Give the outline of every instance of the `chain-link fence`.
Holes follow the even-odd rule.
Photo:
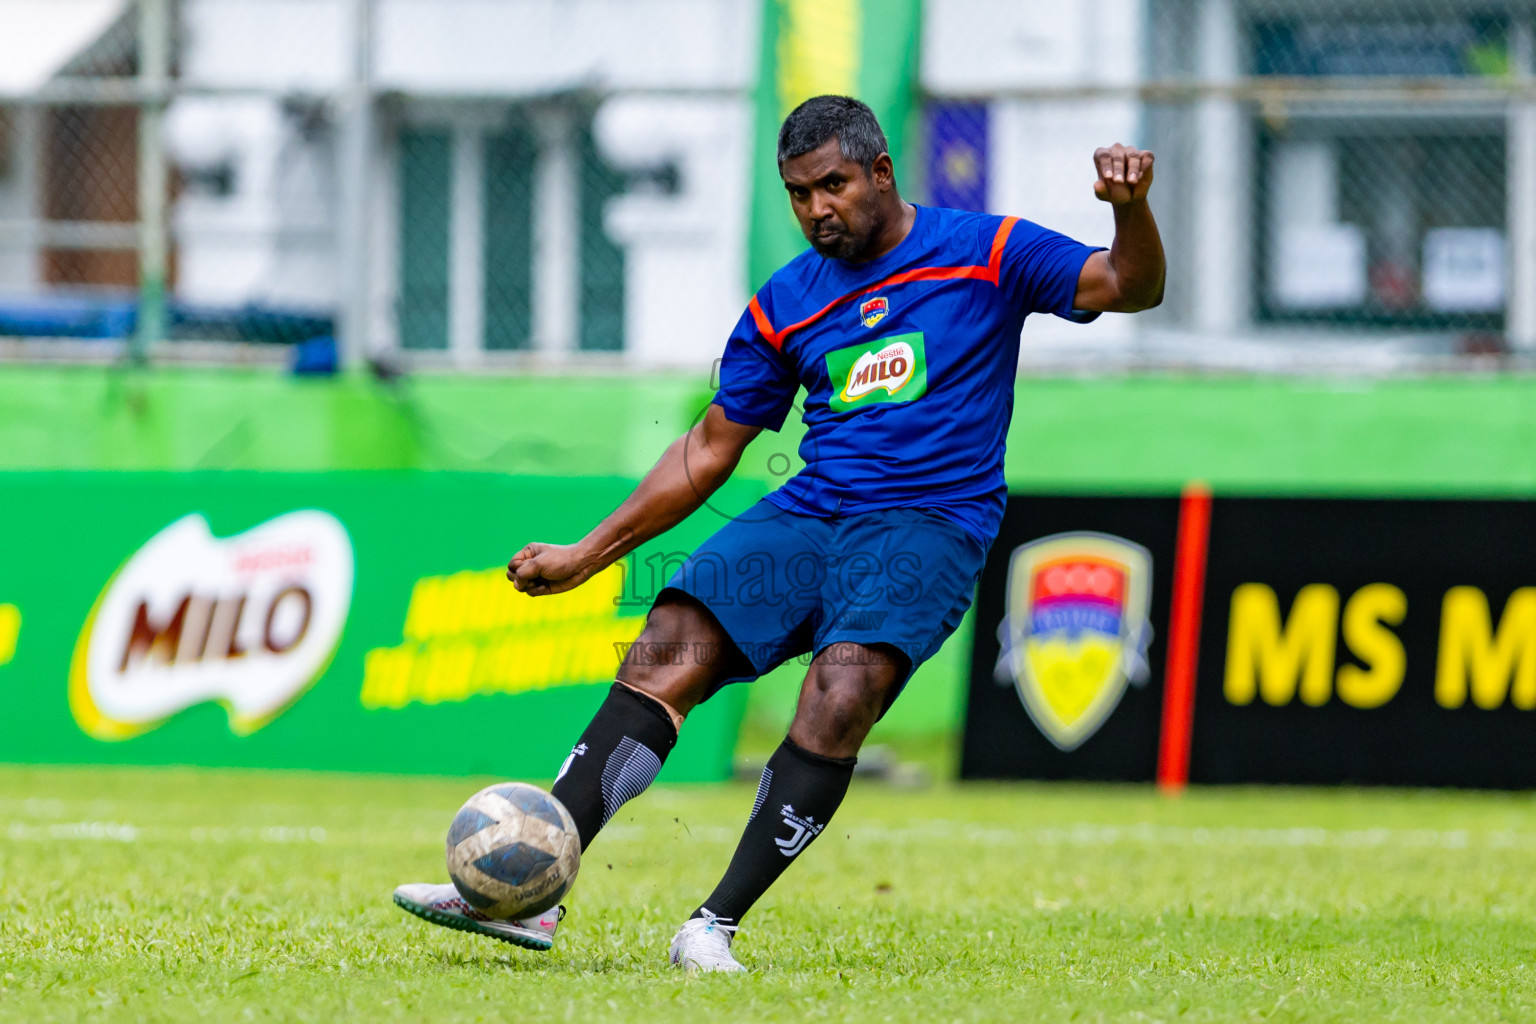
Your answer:
[[[680,17],[678,0],[635,0],[637,24],[680,26],[679,52],[722,52],[719,73],[660,58],[638,71],[584,77],[508,57],[505,78],[468,88],[452,66],[491,11],[504,31],[551,32],[525,0],[452,6],[466,24],[444,17],[437,44],[408,35],[433,6],[408,0],[2,0],[18,61],[0,79],[0,356],[159,354],[288,359],[296,343],[322,369],[340,337],[345,355],[460,366],[556,362],[615,353],[643,365],[697,363],[715,352],[745,298],[750,114],[753,0],[717,0],[718,18]],[[1032,325],[1025,364],[1113,366],[1215,365],[1259,369],[1345,365],[1386,369],[1521,357],[1536,346],[1536,7],[1526,0],[1071,0],[1052,4],[929,0],[919,87],[926,93],[915,152],[900,154],[906,192],[925,202],[1020,214],[1090,241],[1107,244],[1112,222],[1090,193],[1092,147],[1127,140],[1158,153],[1154,201],[1171,261],[1167,300],[1156,312],[1079,327]]]
[[[139,237],[137,140],[140,120],[138,106],[103,96],[88,102],[43,104],[22,96],[23,102],[0,106],[0,289],[8,297],[0,311],[0,335],[68,333],[80,337],[120,337],[130,330],[135,320]],[[137,46],[134,22],[121,16],[96,20],[88,32],[74,33],[70,41],[79,45],[59,55],[59,74],[72,80],[123,79],[137,75]],[[95,285],[94,295],[80,290],[83,285]]]
[[[1536,348],[1536,87],[1532,39],[1536,7],[1527,2],[1465,3],[1454,0],[1154,0],[1114,6],[1127,23],[1098,31],[1072,23],[1073,12],[1027,24],[1022,16],[1006,26],[1059,62],[1038,76],[978,73],[961,40],[930,59],[929,83],[949,94],[930,107],[930,188],[936,199],[1011,209],[1103,242],[1106,229],[1087,192],[1087,155],[1095,145],[1122,139],[1153,149],[1159,158],[1152,203],[1161,221],[1171,265],[1165,306],[1128,324],[1103,324],[1087,347],[1063,330],[1024,356],[1043,364],[1114,359],[1135,365],[1221,365],[1261,369],[1345,365],[1383,368],[1452,365],[1465,358],[1519,361]],[[936,0],[957,15],[966,3]]]
[[[330,129],[325,102],[286,91],[221,90],[199,84],[186,56],[202,5],[111,0],[7,1],[0,10],[9,35],[6,57],[23,59],[0,77],[0,336],[0,354],[88,359],[198,352],[200,342],[243,342],[217,350],[223,358],[249,357],[266,347],[333,335],[335,312],[334,168],[326,151]]]

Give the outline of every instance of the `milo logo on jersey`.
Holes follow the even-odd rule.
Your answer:
[[[1006,617],[999,631],[1003,648],[996,671],[1000,681],[1015,683],[1024,707],[1041,732],[1060,750],[1073,750],[1098,730],[1119,703],[1128,681],[1144,682],[1148,675],[1144,652],[1151,636],[1147,624],[1151,569],[1151,555],[1139,545],[1107,534],[1076,532],[1045,537],[1017,547],[1010,558]]]
[[[926,361],[922,332],[875,339],[829,353],[826,358],[828,374],[833,390],[829,405],[834,411],[845,412],[880,403],[913,401],[925,393],[927,384]]]

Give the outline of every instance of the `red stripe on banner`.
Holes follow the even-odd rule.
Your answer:
[[[1195,688],[1212,499],[1209,487],[1197,481],[1186,486],[1181,497],[1174,571],[1157,774],[1158,786],[1166,793],[1180,793],[1187,785],[1193,721]]]

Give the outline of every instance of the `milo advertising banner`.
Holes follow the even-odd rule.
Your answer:
[[[446,474],[0,474],[0,762],[182,764],[552,777],[610,684],[622,656],[640,632],[649,603],[688,550],[761,493],[753,484],[729,484],[707,508],[665,537],[564,595],[536,599],[520,594],[505,580],[505,561],[527,541],[571,542],[626,497],[634,481]],[[746,691],[730,687],[693,713],[661,777],[679,781],[727,777]]]

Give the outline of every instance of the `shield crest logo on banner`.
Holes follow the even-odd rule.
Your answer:
[[[1044,735],[1063,752],[1075,749],[1098,730],[1120,702],[1128,682],[1142,685],[1150,675],[1145,656],[1150,637],[1148,622],[1152,558],[1145,548],[1119,537],[1095,532],[1070,532],[1041,538],[1016,548],[1010,557],[1005,618],[998,631],[1002,647],[996,673],[1000,682],[1015,684],[1025,710]]]

